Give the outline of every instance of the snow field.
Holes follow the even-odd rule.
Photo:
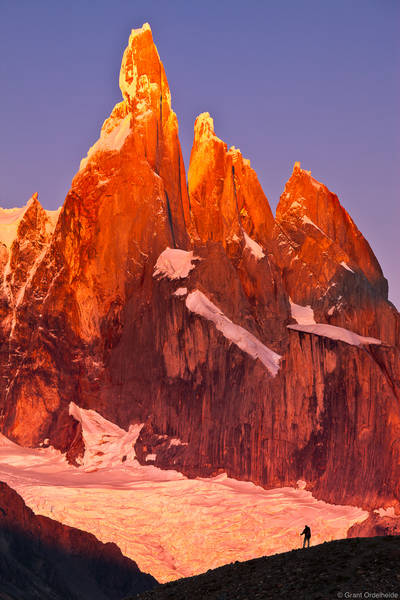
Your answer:
[[[352,506],[337,506],[318,501],[298,483],[299,488],[283,488],[266,490],[251,483],[234,480],[224,474],[210,479],[188,479],[176,471],[163,471],[153,466],[141,466],[134,457],[133,445],[141,427],[135,424],[126,431],[107,421],[94,411],[80,409],[71,403],[70,413],[82,423],[86,450],[82,466],[77,468],[67,464],[63,455],[52,448],[29,449],[21,447],[0,436],[0,478],[16,490],[35,512],[91,532],[104,542],[112,541],[118,544],[123,553],[135,560],[143,571],[149,572],[162,582],[196,574],[236,560],[242,561],[258,556],[286,551],[300,546],[302,539],[299,535],[306,523],[312,528],[312,544],[345,537],[348,527],[367,518],[367,512]]]

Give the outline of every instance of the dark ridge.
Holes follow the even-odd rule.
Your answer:
[[[62,524],[46,517],[35,515],[25,504],[20,496],[4,483],[0,482],[0,600],[120,600],[128,594],[136,594],[152,588],[157,582],[152,576],[141,572],[135,562],[122,555],[120,549],[113,543],[102,544],[94,535]]]
[[[274,600],[278,599],[315,600],[335,600],[343,598],[400,598],[400,536],[344,539],[326,543],[312,547],[255,559],[242,563],[236,562],[194,577],[179,580],[162,585],[128,600],[146,600]]]

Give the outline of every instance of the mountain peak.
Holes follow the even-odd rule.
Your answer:
[[[44,211],[38,199],[38,194],[36,191],[23,207],[7,208],[6,209],[0,208],[0,242],[10,249],[17,235],[20,223],[21,223],[27,213],[29,214],[33,211],[39,209],[44,212]]]
[[[162,98],[166,97],[170,107],[170,95],[168,85],[158,52],[153,40],[150,24],[146,23],[140,29],[132,29],[127,46],[124,52],[121,65],[119,80],[119,85],[124,99],[131,109],[138,108],[143,108],[142,104],[145,96],[150,100],[154,93],[159,97],[161,92]]]
[[[209,140],[213,138],[216,140],[221,141],[216,135],[214,129],[214,121],[208,112],[204,112],[199,114],[195,121],[194,128],[194,143],[197,142],[197,143]]]

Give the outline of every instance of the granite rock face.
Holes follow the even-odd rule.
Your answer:
[[[37,445],[47,437],[73,461],[83,452],[79,425],[68,413],[69,401],[96,410],[125,429],[133,422],[145,423],[135,449],[140,460],[153,453],[156,466],[178,469],[190,476],[222,473],[269,487],[294,484],[303,479],[316,496],[334,502],[354,503],[364,507],[400,506],[400,405],[399,314],[387,298],[387,283],[372,250],[335,195],[296,163],[274,217],[250,163],[216,136],[212,118],[205,112],[196,119],[187,186],[170,91],[148,24],[137,30],[133,30],[122,61],[120,80],[123,101],[116,105],[74,179],[53,233],[45,222],[46,213],[35,204],[37,216],[18,232],[18,248],[0,247],[0,264],[3,270],[2,337],[0,356],[2,432],[23,445]]]

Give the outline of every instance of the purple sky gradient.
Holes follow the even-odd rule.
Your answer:
[[[399,231],[400,221],[399,167],[400,161],[400,2],[396,0],[204,0],[195,3],[190,0],[57,0],[0,0],[0,206],[22,206],[35,190],[45,208],[54,208],[62,204],[81,159],[99,135],[100,126],[121,96],[118,86],[119,65],[131,30],[148,20],[169,80],[173,106],[179,121],[180,135],[186,166],[189,160],[195,116],[208,110],[214,118],[216,133],[229,144],[239,147],[255,168],[273,210],[296,161],[335,192],[373,248],[389,281],[389,297],[400,307]]]

